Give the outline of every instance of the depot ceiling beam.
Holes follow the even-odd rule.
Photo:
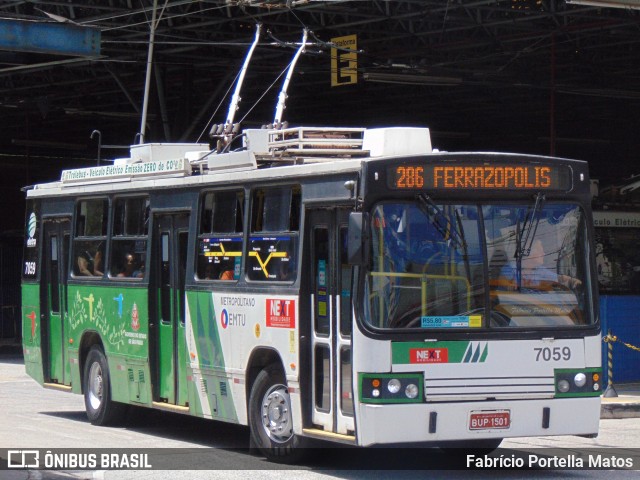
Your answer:
[[[96,28],[81,26],[71,22],[63,22],[37,21],[14,19],[0,19],[0,50],[42,53],[71,56],[96,57],[100,55],[100,48],[101,32]]]
[[[640,0],[566,0],[566,3],[571,4],[584,5],[588,6],[592,6],[604,8],[617,8],[636,9],[640,9]]]

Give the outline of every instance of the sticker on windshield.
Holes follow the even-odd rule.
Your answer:
[[[474,315],[472,316],[425,316],[421,317],[421,328],[480,328],[482,325],[482,315]]]

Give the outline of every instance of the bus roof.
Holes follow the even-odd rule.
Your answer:
[[[255,181],[285,179],[361,171],[364,162],[401,157],[405,158],[429,155],[442,158],[453,154],[432,150],[429,128],[405,127],[378,128],[372,129],[354,128],[296,127],[273,130],[253,129],[243,131],[243,149],[231,152],[208,150],[209,144],[187,143],[157,143],[133,145],[130,149],[130,157],[115,160],[113,164],[62,171],[60,181],[39,184],[25,189],[29,198],[104,193],[124,191],[246,183]],[[530,155],[497,153],[455,152],[456,156],[490,156],[494,159],[510,157],[537,159],[543,157]]]
[[[35,185],[27,191],[27,197],[52,196],[150,188],[169,188],[177,186],[190,186],[303,176],[319,175],[360,170],[363,161],[375,158],[428,154],[432,152],[429,128],[401,127],[371,129],[355,128],[296,127],[275,130],[257,129],[243,131],[244,148],[238,151],[221,153],[208,149],[208,144],[173,143],[169,144],[157,143],[134,145],[130,147],[130,157],[116,160],[110,165],[64,170],[59,181]]]

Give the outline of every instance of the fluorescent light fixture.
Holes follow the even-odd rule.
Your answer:
[[[640,0],[566,0],[566,4],[571,4],[591,6],[606,8],[638,9],[640,9]]]
[[[363,74],[363,78],[365,81],[381,83],[417,85],[431,85],[454,86],[462,84],[462,78],[425,75],[394,73],[369,72]]]
[[[66,107],[68,108],[64,108],[65,114],[69,115],[80,116],[97,116],[126,119],[131,118],[139,119],[141,114],[134,112],[116,112],[84,110],[76,108]],[[150,114],[146,116],[149,119],[154,119],[156,115]]]
[[[23,139],[12,139],[11,142],[13,145],[30,147],[43,148],[59,149],[68,150],[83,150],[87,148],[87,145],[83,144],[78,144],[62,142],[47,141],[43,141]]]

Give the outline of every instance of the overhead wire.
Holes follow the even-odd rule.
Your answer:
[[[242,123],[256,106],[273,87],[287,70],[293,61],[293,59],[280,73],[276,78],[271,84],[251,107],[238,123]]]
[[[152,20],[148,16],[148,9],[141,0],[141,11],[124,14],[120,14],[81,23],[86,25],[105,22],[143,13],[146,20],[140,22],[110,27],[101,27],[102,32],[124,30],[143,25],[149,25],[150,29],[155,27],[151,25]],[[164,4],[156,20],[155,28],[161,22],[196,15],[200,15],[207,12],[225,9],[229,5],[221,5],[209,8],[203,8],[193,11],[171,15],[165,15],[167,9],[175,6],[184,5],[184,3],[173,4],[169,5],[169,0],[165,0]],[[166,45],[239,46],[246,46],[248,42],[206,42],[178,41],[161,41],[155,43]],[[345,49],[319,39],[306,25],[289,4],[288,10],[302,26],[310,32],[316,46],[320,48],[334,48],[345,51],[354,51],[349,49]],[[292,63],[290,61],[285,68],[279,73],[275,79],[243,116],[239,123],[245,120],[285,73]],[[238,77],[238,73],[207,122],[197,140],[200,141],[227,97]],[[268,33],[275,45],[288,48],[297,48],[295,43],[282,41],[274,36],[269,29]],[[103,43],[114,44],[146,44],[146,41],[133,41],[103,40]]]
[[[164,20],[170,20],[194,15],[198,15],[207,12],[227,8],[227,6],[217,6],[215,7],[206,8],[195,11],[171,15],[172,16],[166,16]],[[150,22],[147,17],[147,10],[146,8],[140,13],[144,13],[146,20],[141,22],[134,23],[112,27],[101,27],[101,31],[103,32],[126,29],[142,25],[149,24]],[[129,14],[115,15],[112,17],[101,18],[100,20],[95,20],[100,22],[109,21],[123,17],[139,14],[137,12],[127,13]],[[89,22],[79,23],[84,25],[92,23],[90,20]]]
[[[203,136],[208,129],[218,111],[227,97],[230,91],[240,75],[240,71],[239,70],[234,79],[230,84],[223,97],[205,125],[203,130],[199,136],[196,143],[200,142]]]
[[[147,8],[143,6],[141,10],[135,11],[129,11],[125,13],[120,13],[108,16],[100,17],[82,21],[78,24],[85,25],[95,23],[97,22],[114,20],[120,18],[128,17],[142,13],[146,13]],[[191,5],[194,3],[193,0],[184,0],[180,1],[175,1],[171,4],[170,8],[185,5]]]

